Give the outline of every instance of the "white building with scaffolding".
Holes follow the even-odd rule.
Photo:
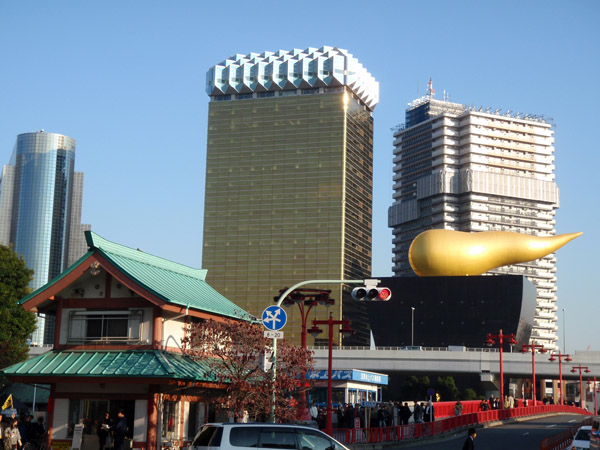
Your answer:
[[[436,99],[430,81],[427,95],[411,103],[406,111],[405,123],[394,130],[394,184],[393,203],[388,212],[388,226],[393,229],[393,271],[395,276],[409,276],[414,274],[408,261],[408,250],[412,241],[419,233],[428,229],[446,229],[470,232],[485,231],[510,231],[541,236],[555,235],[555,213],[559,205],[559,192],[555,182],[553,129],[549,119],[541,117],[486,108],[475,108]],[[554,253],[535,261],[498,268],[493,273],[525,275],[537,288],[537,307],[531,339],[551,349],[557,348],[556,259]]]

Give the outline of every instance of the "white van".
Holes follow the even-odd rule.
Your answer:
[[[269,449],[304,450],[348,450],[348,448],[326,434],[317,429],[301,425],[261,423],[211,423],[206,425],[198,432],[188,450],[254,450],[258,448]]]

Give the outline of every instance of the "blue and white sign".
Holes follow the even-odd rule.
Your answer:
[[[282,329],[285,325],[287,321],[287,315],[285,311],[282,307],[276,306],[269,306],[263,311],[262,318],[263,326],[269,330],[276,331]]]

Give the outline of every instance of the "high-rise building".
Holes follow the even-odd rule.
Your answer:
[[[316,279],[325,280],[362,279],[371,275],[373,110],[378,100],[378,84],[370,73],[346,50],[330,47],[233,56],[209,69],[207,76],[207,92],[210,97],[208,129],[206,187],[203,245],[203,268],[208,269],[208,280],[212,286],[246,310],[260,317],[263,310],[272,304],[279,290],[301,281]],[[331,289],[336,305],[328,310],[323,307],[316,308],[317,317],[344,317],[353,320],[352,327],[358,331],[355,339],[364,341],[369,339],[365,313],[349,296],[349,287],[329,284],[309,288]],[[285,337],[299,343],[301,329],[298,311],[295,307],[288,310],[288,324],[285,329]]]
[[[75,151],[76,143],[74,139],[60,134],[41,131],[18,135],[10,163],[4,166],[0,183],[0,244],[7,245],[12,244],[17,254],[22,255],[28,267],[35,271],[30,287],[35,290],[57,276],[86,252],[84,230],[90,230],[90,225],[81,224],[81,203],[83,187],[83,173],[74,172]],[[47,337],[53,335],[53,322],[42,317],[38,321],[38,327],[32,338],[33,343],[40,344],[48,341]]]
[[[408,260],[408,250],[413,239],[422,231],[437,228],[470,232],[485,231],[509,231],[544,236],[555,234],[555,212],[559,205],[559,194],[554,175],[554,142],[552,125],[543,117],[472,107],[434,99],[430,81],[428,95],[413,102],[406,111],[405,124],[399,126],[394,133],[394,184],[393,203],[389,210],[388,223],[393,230],[393,271],[396,276],[414,275]],[[537,287],[537,303],[531,339],[555,349],[557,338],[555,255],[551,254],[536,261],[498,268],[491,272],[524,275]]]

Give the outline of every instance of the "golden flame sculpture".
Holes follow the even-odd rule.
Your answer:
[[[421,233],[412,242],[409,251],[409,261],[415,273],[419,276],[468,276],[479,275],[498,267],[535,260],[550,254],[582,234],[581,232],[542,237],[510,232],[494,231],[473,233],[439,229],[433,229]]]

